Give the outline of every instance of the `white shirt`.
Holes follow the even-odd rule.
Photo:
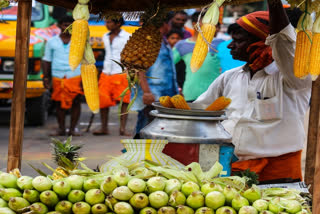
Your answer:
[[[209,105],[214,100],[220,96],[224,96],[233,99],[226,112],[228,119],[222,123],[227,131],[231,132],[235,149],[235,153],[240,160],[245,160],[266,157],[273,157],[303,149],[303,145],[305,136],[304,129],[304,117],[309,105],[312,81],[310,76],[303,80],[296,78],[293,73],[293,64],[295,47],[296,35],[294,28],[290,24],[277,34],[272,35],[267,38],[266,44],[271,45],[274,62],[258,72],[250,79],[250,73],[243,70],[243,66],[235,68],[224,73],[217,78],[210,86],[195,102]],[[261,99],[257,99],[258,93],[259,92]]]
[[[111,60],[114,60],[120,63],[120,56],[121,52],[130,36],[130,34],[123,30],[121,30],[119,34],[113,38],[112,43],[110,43],[109,33],[107,33],[103,36],[103,40],[105,49],[105,56],[103,70],[104,73],[110,75],[121,73],[122,73],[122,70],[120,66],[116,63]]]

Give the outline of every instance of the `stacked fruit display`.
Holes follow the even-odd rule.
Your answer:
[[[305,205],[304,200],[296,190],[277,188],[261,190],[256,186],[244,188],[238,182],[244,179],[237,177],[215,178],[208,182],[199,183],[185,180],[181,181],[164,173],[152,176],[147,179],[137,178],[124,171],[116,171],[116,173],[100,173],[87,177],[76,175],[71,175],[61,179],[53,180],[44,176],[38,176],[34,178],[27,176],[18,177],[13,174],[2,172],[0,176],[0,214],[15,213],[32,213],[36,214],[49,213],[79,213],[83,214],[90,213],[96,214],[105,213],[128,214],[138,213],[145,214],[153,214],[157,213],[166,214],[176,213],[181,214],[237,214],[247,214],[298,213],[311,213]]]

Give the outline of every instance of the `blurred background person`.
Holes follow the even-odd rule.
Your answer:
[[[130,34],[120,28],[124,24],[124,20],[122,17],[119,19],[106,19],[106,27],[111,32],[104,34],[103,39],[105,50],[105,57],[104,61],[103,70],[100,75],[99,82],[100,110],[101,122],[101,128],[93,132],[94,135],[105,135],[109,134],[108,131],[109,111],[109,107],[114,106],[121,100],[120,96],[124,89],[128,87],[128,82],[126,78],[126,74],[122,72],[122,68],[116,63],[113,60],[120,62],[120,54],[130,36]],[[119,135],[130,135],[126,131],[126,125],[128,114],[124,114],[127,108],[130,101],[130,92],[128,92],[124,98],[121,110],[120,122]]]
[[[186,100],[190,102],[196,100],[201,94],[207,90],[209,86],[220,74],[220,62],[215,51],[218,44],[225,40],[214,38],[211,44],[211,47],[202,66],[197,72],[193,73],[191,70],[190,63],[192,55],[193,50],[198,36],[202,36],[196,30],[193,36],[187,39],[179,41],[175,46],[173,50],[174,58],[174,62],[177,63],[182,59],[186,65],[185,74],[185,80],[183,84],[182,92]],[[196,12],[191,16],[192,24],[195,25],[197,23],[200,12]],[[200,20],[200,26],[202,24]]]
[[[179,93],[183,92],[182,91],[182,88],[185,77],[185,68],[186,68],[185,64],[183,60],[181,60],[175,64],[176,70],[177,81],[179,89]],[[172,49],[173,48],[175,44],[179,41],[183,39],[183,33],[181,30],[177,29],[171,29],[167,35],[167,40]]]
[[[177,29],[171,29],[167,35],[166,34],[167,41],[169,44],[171,48],[173,48],[175,44],[179,41],[183,39],[183,32],[181,30]]]
[[[186,26],[185,25],[188,20],[189,16],[188,15],[185,11],[181,10],[182,11],[177,11],[173,13],[172,17],[169,23],[172,30],[173,29],[177,29],[182,31],[183,33],[183,39],[185,39],[190,37],[193,35],[194,31],[193,29],[189,28]]]
[[[55,133],[49,134],[52,136],[66,136],[64,135],[81,136],[80,132],[76,128],[80,117],[81,109],[81,94],[83,94],[81,87],[80,66],[78,66],[73,72],[71,69],[68,62],[69,56],[71,35],[69,31],[65,31],[68,26],[72,24],[73,20],[72,16],[64,16],[58,21],[58,26],[61,30],[60,35],[55,36],[47,41],[44,55],[42,59],[43,81],[45,88],[50,89],[52,86],[52,92],[51,99],[55,102],[56,108],[56,116],[58,123],[58,129]],[[71,109],[71,115],[70,128],[67,134],[65,124],[66,113],[67,109]]]
[[[221,31],[221,25],[218,21],[218,24],[216,26],[216,35],[215,37],[219,39],[222,39],[226,41],[227,40],[231,40],[231,36],[226,33]]]

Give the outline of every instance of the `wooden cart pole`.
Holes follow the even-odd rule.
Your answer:
[[[15,58],[15,66],[13,86],[13,97],[11,107],[10,130],[8,151],[7,172],[15,168],[21,168],[22,146],[24,125],[25,105],[25,99],[26,83],[28,68],[29,45],[31,18],[32,0],[19,0],[18,3],[17,24],[16,29],[16,35]]]
[[[305,182],[307,185],[311,185],[310,193],[311,192],[312,194],[313,190],[315,169],[316,159],[316,152],[317,144],[319,140],[318,132],[319,128],[319,124],[320,98],[320,78],[316,79],[318,80],[312,82],[311,100],[309,118],[309,122],[308,133],[306,158],[305,169]]]
[[[318,122],[318,127],[314,127],[317,128],[317,132],[314,133],[317,138],[316,142],[313,142],[314,146],[314,152],[310,158],[312,158],[313,159],[309,161],[313,161],[314,165],[310,166],[313,168],[314,166],[312,185],[313,183],[312,189],[313,187],[313,201],[312,206],[313,204],[312,211],[314,213],[320,213],[320,143],[319,120]],[[312,96],[314,96],[314,100],[318,100],[316,102],[317,104],[318,102],[317,111],[313,116],[319,119],[319,114],[320,108],[319,110],[320,104],[320,78],[317,78],[317,79],[314,84],[316,89],[312,90]],[[310,115],[310,119],[312,117],[311,113]],[[307,156],[309,155],[307,152]]]
[[[313,194],[312,213],[320,213],[320,136],[319,127],[320,97],[320,78],[316,78],[318,79],[312,83],[311,100],[310,112],[309,117],[308,139],[307,146],[307,150],[305,170],[305,181],[307,185],[311,185],[311,188],[308,190]]]
[[[316,214],[320,213],[320,142],[319,137],[318,135],[318,140],[315,150],[316,148],[316,154],[314,158],[315,166],[314,172],[313,189],[313,198],[312,209],[312,213]],[[319,89],[317,95],[318,97],[319,95]]]

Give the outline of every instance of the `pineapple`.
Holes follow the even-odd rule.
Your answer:
[[[162,38],[162,36],[160,32],[160,28],[163,24],[164,19],[166,15],[166,10],[162,7],[160,8],[158,4],[146,11],[142,15],[140,19],[143,23],[142,27],[135,31],[129,39],[121,53],[121,63],[125,66],[129,73],[132,72],[137,72],[134,70],[144,71],[153,65],[156,60],[160,50]]]
[[[162,37],[161,36],[159,28],[151,24],[142,27],[135,31],[130,38],[126,44],[125,47],[121,53],[121,63],[128,69],[132,68],[144,70],[148,69],[155,62],[157,57],[160,50]]]
[[[61,142],[60,140],[52,138],[53,143],[50,145],[53,147],[53,151],[52,156],[53,154],[54,161],[58,166],[52,176],[54,180],[62,178],[63,176],[67,176],[69,175],[68,170],[72,170],[76,168],[77,160],[75,159],[79,158],[79,154],[78,150],[83,146],[81,145],[72,145],[71,142],[71,135],[65,142]]]
[[[160,50],[162,40],[162,36],[160,32],[160,28],[163,24],[164,19],[167,15],[167,11],[163,7],[159,7],[159,5],[155,5],[155,7],[151,8],[142,15],[141,20],[143,23],[142,27],[135,31],[127,42],[124,48],[121,53],[121,63],[118,63],[124,70],[127,74],[128,84],[128,88],[123,92],[130,91],[132,87],[136,89],[136,86],[139,82],[138,76],[138,72],[145,72],[148,68],[152,66],[156,60]],[[135,95],[128,107],[127,111],[132,105],[135,100],[136,96],[137,90],[135,90]],[[121,96],[123,100],[126,93],[124,93]],[[119,109],[121,109],[122,99],[120,102]]]

